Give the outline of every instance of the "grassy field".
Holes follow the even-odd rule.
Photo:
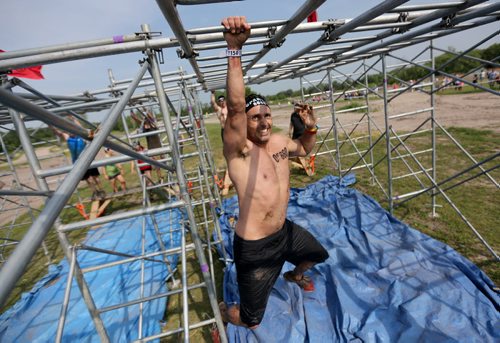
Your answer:
[[[442,196],[437,196],[437,202],[441,207],[437,208],[438,217],[430,218],[430,196],[423,195],[396,208],[393,215],[418,230],[449,245],[481,268],[498,286],[500,279],[500,267],[469,228],[468,228]],[[446,192],[458,207],[493,248],[498,252],[500,247],[500,236],[498,232],[500,221],[498,206],[500,199],[496,187],[483,176]],[[451,128],[451,134],[458,139],[478,161],[497,152],[500,141],[500,135],[487,131],[480,131],[471,129]],[[462,170],[471,164],[453,144],[442,134],[438,134],[437,169],[440,180]],[[23,276],[2,312],[18,300],[22,292],[30,289],[37,280],[45,275],[47,268],[46,259],[40,248],[29,267],[29,272]],[[339,175],[331,159],[319,157],[316,161],[316,174],[309,178],[303,170],[293,167],[291,174],[291,187],[303,187],[329,174]],[[203,287],[189,292],[189,315],[192,322],[206,319],[212,312],[207,300],[208,296]],[[370,174],[364,169],[356,172],[357,183],[353,187],[371,196],[387,208],[387,202],[383,201],[383,194],[380,188],[372,185]],[[182,300],[180,296],[170,296],[166,313],[165,329],[172,329],[178,327],[182,316]],[[221,170],[225,168],[220,137],[220,127],[216,124],[208,124],[207,127],[216,165]],[[107,212],[123,211],[140,205],[140,193],[115,199],[108,208]],[[197,259],[191,252],[188,256],[187,270],[188,284],[194,284],[201,281]],[[54,264],[63,257],[56,236],[52,231],[45,241]],[[402,194],[416,189],[418,182],[405,180],[394,182],[394,194]],[[408,144],[413,151],[429,148],[429,138],[423,135],[412,138]],[[210,327],[191,331],[191,340],[196,341],[210,341]],[[222,299],[222,263],[214,260],[218,299]],[[66,223],[82,219],[74,208],[67,208],[61,215],[61,222]],[[130,173],[130,163],[125,163],[124,167],[128,188],[138,187],[137,176]],[[386,177],[387,163],[381,162],[374,172],[386,188]],[[374,150],[375,162],[384,158],[384,143],[380,142]],[[86,235],[84,230],[70,233],[70,241],[78,241]],[[181,336],[172,336],[161,341],[168,342],[178,342]],[[342,165],[347,166],[358,158],[352,157],[342,160]],[[394,174],[401,173],[401,163],[394,162]],[[425,166],[429,165],[430,157],[426,155],[419,156]],[[342,149],[342,154],[354,151],[347,143]],[[83,189],[79,192],[82,197],[90,196],[89,190]],[[492,172],[495,179],[500,179],[500,173],[498,169]],[[431,185],[422,174],[421,182],[427,186]],[[103,180],[106,190],[111,190],[109,183]],[[23,235],[22,230],[17,230],[19,239]],[[161,197],[153,195],[157,201],[161,201]],[[76,194],[71,201],[77,202]],[[473,174],[469,174],[459,179],[464,179]],[[364,142],[359,141],[361,149]],[[484,168],[492,167],[491,163]],[[229,196],[235,195],[232,190]]]

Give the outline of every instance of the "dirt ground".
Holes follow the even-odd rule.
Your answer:
[[[438,123],[446,127],[452,126],[492,130],[498,133],[500,132],[500,97],[484,92],[480,93],[449,95],[436,95],[435,116]],[[404,93],[389,103],[389,116],[397,115],[430,108],[430,96],[419,92]],[[430,115],[430,111],[425,111],[415,115],[391,119],[390,123],[396,131],[412,131]],[[37,156],[41,160],[42,168],[51,168],[66,164],[65,159],[52,149],[44,147],[37,149]],[[287,133],[292,106],[288,105],[272,106],[273,124]],[[33,188],[37,188],[30,169],[25,165],[27,159],[23,156],[15,161],[17,173],[21,183]],[[0,199],[0,206],[3,210],[0,214],[0,226],[7,225],[13,220],[20,209],[16,209],[18,205]],[[384,125],[383,100],[370,101],[370,111],[377,126],[382,129]],[[316,111],[320,119],[319,124],[321,128],[328,129],[331,125],[329,108],[327,106]],[[346,128],[361,117],[360,113],[338,113],[337,118]],[[0,180],[6,184],[4,189],[10,189],[13,177],[5,172],[1,173]],[[29,197],[29,203],[34,208],[39,208],[46,199],[42,197]],[[17,203],[23,203],[23,199],[19,197],[9,197],[8,199]],[[213,114],[205,121],[209,123],[216,123],[217,119]],[[53,178],[50,182],[50,188],[55,189],[57,182],[57,178]],[[364,102],[360,99],[355,101],[361,104]]]

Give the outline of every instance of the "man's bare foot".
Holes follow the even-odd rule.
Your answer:
[[[234,325],[246,327],[251,329],[255,329],[259,326],[257,325],[250,327],[241,321],[240,316],[240,311],[239,306],[238,304],[230,306],[228,309],[227,305],[223,302],[219,302],[219,308],[223,322],[228,322]]]
[[[302,274],[296,275],[293,271],[289,271],[283,274],[284,278],[286,281],[295,283],[306,292],[313,292],[315,289],[314,284],[310,277],[307,276]]]

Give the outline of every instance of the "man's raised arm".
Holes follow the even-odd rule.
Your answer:
[[[246,144],[246,129],[247,121],[245,111],[245,91],[241,61],[241,50],[244,43],[250,35],[250,26],[246,21],[246,17],[228,17],[223,20],[222,24],[226,30],[224,37],[227,43],[228,66],[227,73],[227,100],[228,116],[225,124],[224,133],[224,157],[229,158],[242,153]]]
[[[215,97],[215,91],[213,90],[212,89],[210,98],[211,104],[213,108],[216,112],[219,111],[220,108],[217,103]]]
[[[316,138],[317,128],[316,124],[318,120],[314,113],[313,107],[309,105],[303,104],[299,110],[299,114],[305,126],[304,133],[297,139],[290,141],[288,148],[290,156],[305,156],[311,152],[316,142]]]

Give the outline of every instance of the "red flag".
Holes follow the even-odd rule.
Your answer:
[[[307,22],[317,22],[317,14],[316,10],[312,12],[307,18]]]
[[[8,75],[14,77],[33,79],[37,80],[38,79],[44,79],[44,77],[41,72],[42,66],[32,66],[34,67],[16,69],[11,71]],[[5,51],[0,49],[0,53],[5,52]]]

